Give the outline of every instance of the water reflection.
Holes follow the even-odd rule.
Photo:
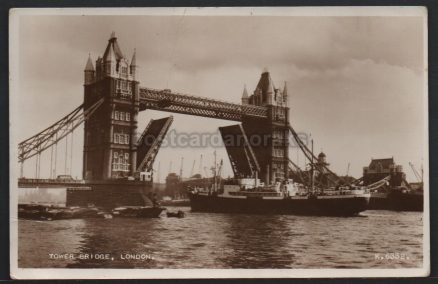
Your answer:
[[[145,253],[150,254],[154,254],[156,249],[147,245],[157,244],[158,240],[159,232],[165,230],[160,226],[159,219],[127,219],[119,218],[106,220],[96,219],[89,219],[85,221],[86,223],[82,237],[81,246],[78,252],[79,256],[74,263],[69,265],[69,267],[106,267],[133,268],[140,264],[144,268],[153,267],[152,261],[136,260],[125,261],[123,258],[126,254],[132,255]]]
[[[226,235],[227,242],[225,246],[226,250],[224,256],[220,259],[226,267],[243,268],[257,268],[261,267],[268,268],[286,268],[290,266],[294,259],[294,255],[292,251],[288,251],[286,246],[284,245],[288,240],[286,217],[293,219],[293,216],[256,215],[225,215],[224,220],[229,226]]]
[[[19,220],[19,267],[135,268],[374,268],[419,267],[422,262],[422,213],[412,212],[367,211],[362,218],[313,217],[280,215],[259,215],[199,213],[192,213],[189,208],[174,208],[175,211],[180,209],[186,212],[186,217],[181,219],[163,217],[156,219],[110,219],[66,220],[43,222]],[[406,254],[410,259],[382,260],[376,259],[376,254],[384,255],[388,253]],[[75,259],[49,259],[51,253],[66,253],[75,254]],[[108,259],[97,259],[91,255],[103,257],[108,254]]]

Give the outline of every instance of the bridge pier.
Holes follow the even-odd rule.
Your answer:
[[[86,182],[85,186],[91,189],[82,189],[68,188],[66,198],[66,206],[86,206],[93,205],[100,208],[112,209],[121,206],[140,206],[151,205],[148,195],[153,192],[152,182],[129,181],[123,180],[108,180],[106,181],[94,181]]]

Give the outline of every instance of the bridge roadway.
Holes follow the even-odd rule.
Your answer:
[[[21,188],[37,188],[35,187],[44,188],[60,188],[73,187],[77,188],[86,187],[86,181],[84,180],[68,179],[62,180],[64,179],[43,179],[23,178],[19,178],[18,181],[18,187]]]
[[[18,188],[70,188],[80,190],[89,190],[93,187],[98,186],[116,186],[125,185],[129,187],[141,187],[148,186],[148,183],[143,181],[133,180],[120,179],[112,180],[90,180],[68,179],[45,179],[23,178],[18,178]]]
[[[176,93],[172,93],[169,89],[161,90],[146,88],[140,88],[140,93],[139,97],[140,103],[140,110],[150,109],[190,115],[236,121],[242,121],[243,116],[251,117],[267,118],[268,113],[266,107],[251,105],[231,103],[213,99]]]
[[[93,180],[71,179],[60,179],[28,178],[18,178],[18,188],[37,188],[35,187],[43,188],[64,188],[91,189],[88,187],[95,186],[109,186],[116,185],[139,186],[146,186],[150,183],[144,181],[134,180],[121,179],[101,180]]]

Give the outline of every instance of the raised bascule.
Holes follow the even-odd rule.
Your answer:
[[[69,187],[66,202],[70,205],[84,205],[91,203],[104,206],[125,205],[138,205],[146,200],[153,182],[152,166],[162,141],[173,120],[172,116],[151,121],[140,136],[138,129],[138,112],[149,109],[239,122],[241,124],[220,128],[235,176],[243,176],[256,175],[267,184],[272,184],[278,179],[284,179],[292,172],[297,172],[288,157],[288,140],[290,132],[297,139],[297,135],[289,123],[289,109],[287,105],[288,96],[286,84],[283,89],[276,88],[267,69],[262,73],[254,93],[249,96],[245,86],[240,105],[213,99],[175,93],[167,89],[159,90],[141,87],[138,80],[135,50],[130,61],[125,57],[113,32],[102,57],[99,56],[94,65],[89,56],[84,72],[84,103],[71,113],[43,131],[20,143],[18,159],[22,167],[24,162],[32,157],[36,159],[36,177],[31,179],[21,176],[18,182],[19,187],[51,187],[60,186]],[[66,138],[84,121],[83,172],[83,180],[61,179],[56,177],[56,147],[61,140]],[[42,151],[51,151],[50,179],[40,179],[41,155]],[[311,158],[313,154],[302,141],[296,141],[307,157]],[[227,143],[226,138],[232,136],[234,140],[243,139],[240,143]],[[51,162],[55,154],[55,163]]]

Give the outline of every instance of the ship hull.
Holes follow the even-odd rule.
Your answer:
[[[192,212],[238,213],[257,214],[281,214],[304,215],[331,216],[354,216],[367,209],[369,201],[369,196],[358,196],[322,197],[307,198],[307,197],[295,199],[296,198],[273,199],[251,198],[229,198],[211,195],[193,194],[189,194]]]
[[[409,193],[404,193],[396,191],[392,192],[383,194],[372,194],[371,196],[370,203],[368,209],[375,210],[381,210],[404,211],[423,211],[423,194]]]
[[[390,206],[391,210],[400,211],[423,211],[423,194],[408,193],[404,193],[397,191],[393,191],[388,194],[388,199],[390,203]]]

